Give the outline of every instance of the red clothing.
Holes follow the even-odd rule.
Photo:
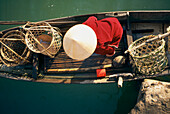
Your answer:
[[[115,17],[106,18],[101,20],[97,20],[97,18],[93,16],[92,16],[88,18],[83,24],[90,26],[95,32],[97,37],[97,46],[95,52],[95,53],[103,55],[109,54],[110,55],[114,54],[115,50],[115,47],[118,48],[119,44],[120,41],[122,37],[123,31],[122,27],[118,20],[119,19],[113,18]],[[114,47],[110,47],[109,45],[115,46]]]

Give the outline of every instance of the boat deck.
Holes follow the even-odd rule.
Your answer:
[[[95,71],[97,69],[104,68],[108,68],[112,67],[112,61],[113,57],[108,57],[104,55],[94,54],[88,58],[84,60],[81,61],[75,60],[72,59],[67,56],[63,49],[62,48],[58,54],[57,54],[55,58],[51,58],[47,56],[44,56],[44,69],[45,73],[55,73],[72,72],[83,72],[88,71],[86,72]],[[118,49],[116,49],[117,54],[115,55],[122,55],[125,49],[125,46],[127,46],[123,44],[123,38]]]

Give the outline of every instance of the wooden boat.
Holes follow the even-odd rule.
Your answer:
[[[69,28],[76,24],[84,22],[88,17],[93,16],[97,17],[99,20],[104,18],[111,17],[116,17],[120,22],[124,30],[124,33],[120,44],[118,49],[116,49],[116,54],[112,57],[108,57],[100,55],[93,54],[92,56],[87,59],[83,61],[77,61],[72,59],[68,57],[62,47],[56,55],[54,59],[47,56],[40,54],[33,53],[31,60],[27,65],[21,65],[13,67],[5,67],[1,62],[0,76],[3,77],[18,80],[22,80],[38,82],[57,83],[77,83],[81,84],[92,83],[111,83],[116,82],[122,77],[124,81],[139,80],[137,79],[151,78],[161,76],[165,76],[170,74],[170,70],[168,65],[163,72],[152,75],[145,75],[139,74],[134,72],[133,68],[133,64],[129,58],[129,54],[124,54],[124,53],[132,42],[142,37],[150,34],[155,35],[161,34],[166,32],[166,28],[170,25],[170,11],[120,11],[116,12],[110,12],[90,14],[84,15],[72,16],[60,18],[44,20],[54,27],[58,27],[60,29],[63,36]],[[112,60],[118,55],[122,55],[127,57],[126,62],[123,66],[119,67],[113,67]],[[96,77],[96,69],[106,69],[106,77]],[[18,27],[11,28],[0,32],[0,37],[2,38],[4,34],[10,31],[15,30],[22,30],[21,26],[16,26]],[[19,25],[26,24],[26,22],[6,21],[1,21],[0,23],[5,25],[10,24],[14,24]],[[168,57],[168,51],[170,54],[169,44],[168,36],[166,39],[166,52]]]

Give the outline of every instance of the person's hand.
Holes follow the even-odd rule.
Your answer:
[[[107,57],[111,57],[115,54],[115,50],[114,53],[110,55],[108,54],[106,54]]]

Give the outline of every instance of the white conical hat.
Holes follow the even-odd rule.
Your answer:
[[[67,55],[73,59],[82,60],[86,59],[87,58],[93,54],[96,48],[97,44],[97,38],[95,33],[93,29],[86,25],[82,24],[77,24],[79,25],[76,25],[70,28],[66,33],[64,37],[63,44],[64,49]]]

